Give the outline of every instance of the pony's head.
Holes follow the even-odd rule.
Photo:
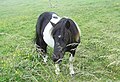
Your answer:
[[[54,48],[53,57],[52,57],[54,62],[58,63],[61,62],[66,50],[67,50],[67,45],[70,43],[74,42],[74,38],[76,34],[77,33],[78,33],[77,29],[75,28],[77,28],[73,21],[69,19],[65,18],[62,18],[54,27],[53,32],[52,30],[52,34],[54,41]],[[71,30],[74,28],[76,30]]]

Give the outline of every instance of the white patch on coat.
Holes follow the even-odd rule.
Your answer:
[[[59,35],[58,38],[61,38],[61,35]]]
[[[72,54],[71,55],[69,59],[70,65],[69,69],[70,71],[70,75],[73,75],[75,73],[73,69],[73,62],[74,58]]]
[[[53,27],[51,23],[49,22],[46,26],[43,33],[43,38],[44,40],[48,45],[49,46],[53,48],[54,48],[54,40],[51,33],[52,33]],[[59,22],[61,18],[55,14],[53,14],[51,20],[50,21],[55,24]]]
[[[55,24],[59,22],[61,18],[57,15],[55,13],[54,15],[53,13],[52,18],[50,21]]]
[[[53,48],[54,48],[54,40],[51,34],[51,33],[53,29],[53,27],[51,23],[49,22],[46,26],[43,33],[43,38],[44,40],[48,45],[49,46]]]

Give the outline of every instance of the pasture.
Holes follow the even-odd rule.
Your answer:
[[[0,82],[120,82],[120,0],[56,0],[59,2],[52,1],[52,4],[57,6],[51,8],[49,3],[48,0],[0,0]],[[66,54],[63,61],[61,65],[60,64],[61,74],[59,75],[55,75],[54,70],[55,69],[54,64],[51,58],[52,56],[52,51],[54,51],[50,48],[48,49],[49,59],[47,64],[44,64],[42,59],[37,54],[35,50],[34,42],[33,42],[35,34],[35,27],[37,19],[40,14],[46,11],[52,11],[57,13],[61,16],[66,16],[71,18],[77,22],[81,30],[82,35],[81,38],[81,43],[78,48],[75,57],[74,65],[75,73],[76,73],[72,78],[69,74],[69,62],[68,64],[69,57],[67,52]]]

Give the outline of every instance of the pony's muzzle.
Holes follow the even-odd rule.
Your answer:
[[[62,58],[63,58],[62,54],[58,55],[53,54],[52,58],[54,63],[58,63],[62,62]]]

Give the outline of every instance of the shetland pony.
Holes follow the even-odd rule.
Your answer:
[[[60,71],[59,66],[59,65],[62,60],[64,56],[65,52],[70,52],[70,59],[69,57],[70,66],[69,71],[70,69],[70,74],[73,75],[74,73],[73,65],[73,61],[75,54],[76,49],[80,42],[80,30],[78,26],[72,19],[63,17],[64,18],[59,17],[56,13],[52,12],[45,12],[41,14],[38,18],[36,26],[36,39],[35,37],[36,50],[41,53],[41,54],[43,58],[44,62],[47,62],[47,57],[48,57],[46,53],[47,53],[47,46],[49,46],[53,48],[54,49],[53,52],[52,59],[55,64],[56,70],[55,68],[55,73],[58,74],[59,74]]]

